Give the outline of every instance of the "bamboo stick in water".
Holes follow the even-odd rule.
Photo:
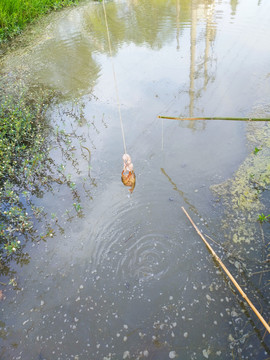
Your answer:
[[[159,116],[157,117],[163,119],[180,120],[184,121],[187,120],[191,121],[198,120],[217,120],[236,121],[270,121],[270,118],[246,118],[228,117],[187,117],[175,117],[163,116]]]
[[[197,227],[183,206],[182,209],[185,214],[186,215],[198,234],[204,242],[207,247],[216,260],[228,276],[244,299],[249,305],[253,311],[265,327],[268,332],[270,333],[270,327],[263,317],[262,316],[249,299],[245,293],[226,267],[215,252],[202,234]]]

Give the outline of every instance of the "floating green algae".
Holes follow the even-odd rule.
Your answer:
[[[266,123],[247,123],[247,138],[250,149],[250,153],[241,165],[232,178],[220,184],[214,185],[211,188],[219,197],[225,208],[224,215],[222,222],[222,228],[227,239],[231,239],[236,243],[244,242],[249,243],[255,240],[256,234],[258,214],[265,210],[264,197],[270,185],[270,124]],[[256,146],[259,151],[253,151]]]

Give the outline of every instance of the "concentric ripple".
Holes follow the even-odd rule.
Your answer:
[[[166,262],[167,247],[166,240],[164,236],[160,234],[147,234],[140,237],[136,237],[133,242],[126,247],[125,252],[118,262],[117,267],[117,273],[124,276],[127,269],[131,273],[135,276],[134,277],[140,280],[154,278],[158,279],[165,274],[168,270],[168,262]]]
[[[168,236],[157,231],[152,231],[151,222],[151,211],[147,212],[148,207],[134,202],[130,204],[114,204],[114,209],[117,209],[113,213],[109,212],[104,213],[95,224],[95,229],[90,235],[90,241],[94,243],[91,253],[92,271],[108,276],[110,274],[110,278],[118,281],[129,279],[139,281],[145,281],[153,279],[159,280],[167,273],[173,254],[173,241]],[[134,213],[138,213],[138,211],[142,213],[143,218],[140,223],[134,223]],[[144,212],[141,208],[144,207]]]

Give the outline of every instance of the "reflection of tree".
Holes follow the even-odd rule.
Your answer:
[[[124,43],[134,43],[138,45],[146,44],[152,48],[158,49],[175,37],[177,42],[177,49],[180,49],[180,36],[187,23],[190,24],[190,78],[189,95],[190,99],[189,108],[189,116],[192,117],[194,113],[194,109],[195,99],[199,97],[203,89],[205,90],[207,84],[210,78],[208,64],[210,60],[210,43],[215,39],[214,6],[214,0],[205,1],[201,0],[177,0],[163,1],[155,0],[151,1],[147,0],[130,0],[127,4],[119,6],[113,2],[107,3],[106,8],[113,51],[116,53],[118,49]],[[98,49],[102,52],[108,52],[106,33],[103,10],[101,6],[95,6],[84,13],[84,19],[85,27],[95,43]],[[205,49],[202,67],[198,65],[196,55],[196,47],[198,43],[197,36],[197,28],[198,20],[205,21]],[[202,75],[204,79],[203,86],[199,88],[195,81]],[[191,127],[195,124],[190,123]]]
[[[68,41],[54,40],[50,40],[43,45],[42,54],[42,64],[34,71],[34,75],[37,80],[40,80],[44,83],[54,87],[55,89],[60,90],[63,94],[70,93],[74,96],[79,89],[79,94],[88,93],[89,89],[93,88],[99,74],[100,68],[92,56],[93,50],[88,42],[81,41],[77,41],[78,39],[71,37]]]
[[[109,54],[109,50],[106,29],[103,7],[100,3],[99,6],[92,7],[92,6],[83,13],[84,27],[83,25],[84,30],[88,35],[98,51],[103,52]],[[113,2],[109,2],[106,6],[107,19],[109,28],[113,54],[115,54],[124,41],[126,41],[126,18],[121,15],[118,10],[118,5]]]
[[[197,73],[195,50],[197,43],[196,32],[196,22],[205,21],[205,57],[204,61],[205,85],[208,81],[208,68],[210,43],[214,40],[215,34],[213,19],[214,9],[214,0],[171,0],[167,1],[153,0],[130,0],[124,3],[106,2],[106,10],[112,46],[113,56],[125,44],[133,43],[139,46],[147,46],[153,49],[159,49],[170,41],[176,41],[177,49],[180,49],[181,43],[180,38],[186,28],[190,25],[191,29],[191,62],[190,77],[191,85],[190,92],[191,96],[190,115],[194,106],[195,77]],[[41,40],[37,54],[37,58],[30,54],[39,67],[31,69],[37,79],[46,84],[52,85],[65,94],[80,95],[88,92],[95,84],[99,76],[100,66],[95,58],[95,52],[109,54],[105,22],[102,3],[92,3],[83,7],[80,12],[68,14],[64,21],[60,21],[53,29],[51,37]]]
[[[99,76],[100,66],[96,61],[93,56],[96,49],[96,44],[89,40],[89,36],[85,36],[82,28],[81,13],[74,10],[69,12],[64,18],[54,22],[45,30],[43,35],[36,37],[26,51],[21,54],[20,51],[13,59],[8,56],[3,61],[5,70],[7,73],[10,66],[12,72],[16,66],[18,71],[31,73],[31,78],[35,81],[61,92],[63,95],[75,97],[91,92]]]
[[[236,9],[238,4],[238,0],[231,0],[230,3],[231,3],[232,15],[234,16],[236,13]]]
[[[190,21],[190,9],[191,5],[189,0],[177,0],[163,1],[155,0],[151,1],[147,0],[139,0],[137,1],[132,0],[120,6],[113,2],[106,3],[106,10],[108,19],[108,23],[112,45],[114,51],[121,47],[123,43],[134,43],[138,45],[146,44],[152,48],[160,48],[170,40],[174,39],[175,35],[175,25],[177,22],[177,33]],[[83,18],[84,22],[84,27],[95,43],[100,51],[108,52],[108,48],[106,34],[106,30],[102,6],[96,6],[90,8],[84,12]]]
[[[210,43],[214,40],[215,36],[215,25],[213,20],[214,10],[214,2],[210,0],[209,2],[204,2],[202,5],[201,2],[197,0],[191,0],[191,17],[190,40],[190,78],[189,95],[190,99],[189,106],[189,117],[194,117],[194,109],[195,99],[199,97],[203,89],[205,90],[210,78],[208,71],[208,64],[210,60],[209,52],[210,48]],[[205,19],[205,47],[203,61],[203,67],[198,66],[196,62],[197,31],[198,18],[202,18]],[[204,79],[203,83],[200,87],[196,89],[195,84],[195,80],[200,77],[200,73]],[[194,122],[190,122],[189,127],[193,128],[196,126]]]
[[[194,0],[190,3],[192,4],[191,14],[191,18],[190,39],[190,83],[189,94],[190,98],[189,109],[189,117],[193,117],[194,102],[195,94],[195,70],[196,48],[196,41],[197,19],[197,8],[194,4]]]

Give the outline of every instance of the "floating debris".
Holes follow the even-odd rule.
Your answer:
[[[147,357],[149,356],[149,354],[148,350],[144,350],[143,353],[144,356]]]
[[[123,354],[123,359],[127,359],[130,358],[130,352],[129,351],[125,351]]]
[[[177,355],[175,351],[170,351],[169,353],[169,357],[170,359],[174,359]]]
[[[210,352],[210,350],[208,349],[206,350],[205,348],[202,352],[204,357],[208,359]]]

